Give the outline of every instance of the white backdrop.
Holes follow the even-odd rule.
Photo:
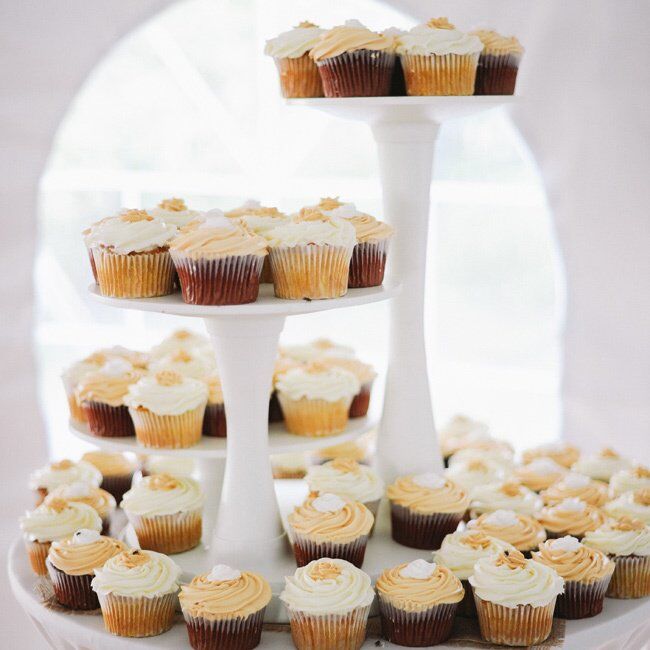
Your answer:
[[[496,24],[503,31],[517,33],[527,48],[520,90],[525,99],[516,117],[536,156],[546,183],[567,275],[567,309],[564,342],[563,404],[565,436],[591,448],[607,443],[647,461],[650,457],[650,289],[650,238],[648,166],[650,72],[648,66],[650,4],[609,0],[526,2],[522,0],[440,0],[433,9],[437,15],[449,14],[462,23]],[[41,423],[35,404],[35,376],[32,352],[32,264],[37,233],[35,225],[37,186],[58,124],[83,79],[115,41],[170,0],[59,0],[55,2],[0,0],[0,205],[3,223],[0,250],[3,307],[0,328],[3,388],[0,392],[0,424],[3,434],[0,462],[3,490],[1,539],[3,551],[16,531],[15,517],[29,504],[24,484],[28,470],[46,459]],[[43,647],[16,612],[5,581],[1,581],[3,642],[9,647],[20,640],[23,649]],[[424,18],[432,8],[430,2],[412,0],[394,3]]]

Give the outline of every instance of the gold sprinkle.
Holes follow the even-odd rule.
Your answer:
[[[84,359],[84,362],[100,366],[106,364],[107,358],[105,354],[97,352],[90,355]]]
[[[513,570],[526,567],[526,560],[523,554],[517,550],[505,550],[496,558],[496,566],[500,566],[504,565]]]
[[[138,549],[132,549],[134,550],[125,551],[116,556],[115,562],[120,566],[130,569],[146,564],[150,561],[150,556],[146,553]]]
[[[518,496],[521,492],[521,488],[520,484],[514,481],[505,481],[501,486],[500,491],[507,496],[513,497]]]
[[[302,21],[294,28],[305,28],[303,29],[310,28],[314,28],[318,27],[317,25],[309,21]]]
[[[491,544],[490,538],[481,531],[476,531],[461,538],[460,542],[464,545],[476,550],[489,548]]]
[[[644,506],[650,506],[650,488],[643,488],[634,491],[634,503]]]
[[[121,221],[130,223],[134,223],[142,221],[153,221],[153,217],[143,210],[135,209],[129,209],[122,213],[120,217]]]
[[[645,528],[645,524],[640,520],[626,516],[622,516],[610,525],[612,529],[617,530],[624,532],[637,531],[643,530]]]
[[[339,201],[339,196],[335,197],[325,197],[321,198],[319,203],[317,207],[322,210],[330,211],[340,207],[344,204]]]
[[[633,477],[641,479],[650,479],[650,469],[644,466],[639,465],[635,467],[632,471]]]
[[[178,385],[182,383],[183,379],[182,375],[176,372],[169,370],[164,370],[156,373],[155,377],[158,384],[162,386],[171,386]]]
[[[187,363],[192,362],[192,357],[186,350],[180,349],[182,350],[178,350],[172,358],[172,361],[176,362]]]
[[[354,460],[345,458],[337,458],[330,462],[330,466],[335,469],[344,473],[359,474],[361,470],[358,462]]]
[[[471,461],[467,463],[467,469],[472,472],[486,472],[488,468],[486,464],[481,460],[476,459]]]
[[[174,339],[183,341],[192,337],[192,333],[189,331],[184,329],[180,329],[180,330],[175,331],[172,336]]]
[[[603,458],[612,459],[616,459],[620,458],[619,454],[616,451],[609,447],[605,447],[600,453],[600,457]]]
[[[169,474],[162,473],[160,474],[155,474],[148,478],[147,487],[152,490],[163,491],[169,491],[177,488],[180,484],[178,479]]]
[[[319,580],[329,580],[336,579],[341,573],[341,569],[335,564],[331,562],[323,561],[317,563],[310,568],[309,575],[313,580],[321,581]]]
[[[71,460],[67,459],[62,460],[57,462],[52,463],[50,466],[51,469],[56,471],[69,469],[75,465]]]
[[[300,211],[297,217],[295,217],[295,222],[303,222],[318,221],[329,222],[331,221],[328,216],[323,214],[320,209],[316,208],[308,207],[303,207]]]
[[[164,210],[175,212],[181,212],[187,210],[187,207],[183,199],[174,197],[174,198],[165,199],[161,201],[158,207]]]
[[[432,18],[427,22],[427,26],[433,29],[440,29],[451,30],[456,29],[454,25],[450,23],[447,17],[440,17],[438,18]]]

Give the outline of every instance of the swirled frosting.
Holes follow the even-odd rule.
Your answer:
[[[349,20],[343,25],[334,27],[323,34],[317,43],[311,49],[310,56],[315,62],[338,56],[344,53],[366,50],[392,52],[395,48],[395,38],[371,31],[356,20]]]
[[[137,465],[123,454],[98,451],[87,452],[82,456],[82,460],[88,462],[98,469],[103,477],[116,476],[131,474],[136,471]]]
[[[208,375],[212,374],[216,369],[216,361],[212,352],[205,349],[187,349],[179,348],[179,349],[159,357],[151,363],[150,367],[152,374],[164,370],[169,370],[194,379],[203,379]]]
[[[97,487],[101,484],[102,476],[100,472],[91,464],[85,461],[74,462],[67,459],[51,463],[35,471],[30,475],[29,484],[30,489],[35,489],[43,488],[50,491],[61,485],[71,484],[77,482],[83,482],[91,484]]]
[[[95,569],[103,566],[105,562],[119,553],[127,550],[127,546],[122,542],[112,538],[99,535],[96,531],[86,530],[78,530],[71,537],[64,540],[53,542],[49,550],[48,559],[54,567],[69,575],[86,575],[93,574]]]
[[[476,519],[470,520],[467,525],[467,529],[476,532],[481,532],[487,536],[494,537],[510,544],[520,551],[525,552],[535,548],[546,539],[546,533],[543,526],[530,516],[517,513],[511,510],[497,510],[490,513],[485,513]]]
[[[500,509],[511,510],[521,514],[534,515],[543,508],[543,501],[535,492],[515,481],[509,480],[501,483],[493,483],[483,486],[480,492],[473,497],[470,506],[471,512],[478,514],[495,511]]]
[[[278,214],[266,215],[244,215],[238,218],[238,221],[249,231],[255,234],[263,237],[274,228],[285,223],[289,222],[289,217],[282,213],[276,213]]]
[[[177,513],[194,511],[202,508],[204,501],[203,493],[198,482],[188,477],[166,474],[154,474],[146,477],[124,494],[121,506],[127,514],[150,516],[172,515]]]
[[[499,446],[495,446],[485,449],[470,447],[460,449],[447,459],[449,469],[457,465],[476,461],[489,462],[497,465],[502,469],[505,478],[509,477],[514,469],[515,465],[513,452],[508,448]]]
[[[281,217],[285,215],[279,211],[276,207],[262,206],[260,202],[256,200],[247,200],[240,206],[230,210],[225,213],[225,216],[230,219],[238,219],[245,216]]]
[[[116,375],[105,371],[108,364],[96,372],[87,374],[79,383],[75,393],[79,403],[88,402],[97,402],[114,407],[123,406],[124,398],[132,384],[136,382],[142,376],[141,372],[133,370],[129,363],[129,370]]]
[[[309,22],[303,22],[290,30],[283,32],[276,37],[266,41],[264,53],[275,58],[298,58],[308,53],[318,42],[325,30]]]
[[[641,521],[622,516],[619,520],[612,520],[608,521],[594,531],[589,531],[585,534],[583,542],[586,546],[597,549],[612,556],[650,556],[650,528]]]
[[[497,463],[492,460],[484,460],[477,459],[473,460],[456,462],[444,472],[451,479],[466,489],[471,499],[475,494],[479,493],[482,486],[491,483],[501,481],[505,474],[503,468]]]
[[[550,567],[532,560],[526,560],[522,554],[517,551],[505,551],[499,555],[486,557],[477,561],[473,575],[468,578],[476,595],[483,600],[511,608],[521,605],[530,605],[534,607],[545,607],[564,591],[564,580]]]
[[[346,370],[336,367],[329,368],[321,364],[315,362],[304,367],[289,370],[278,377],[276,383],[276,388],[279,393],[295,401],[302,399],[324,400],[328,402],[337,402],[344,399],[350,399],[360,391],[360,382],[354,374]]]
[[[635,467],[617,472],[610,478],[609,489],[611,497],[617,497],[627,492],[645,488],[650,488],[650,468],[640,465],[636,465]]]
[[[559,481],[540,493],[546,505],[554,505],[560,502],[566,498],[577,498],[596,507],[602,507],[608,500],[607,484],[597,481],[595,481],[584,475],[572,472],[567,474]]]
[[[116,509],[116,502],[114,497],[107,491],[83,482],[77,482],[72,484],[62,485],[53,490],[48,497],[59,497],[70,502],[77,502],[86,504],[91,506],[103,519]]]
[[[152,359],[158,359],[167,355],[181,350],[192,351],[196,349],[202,349],[211,350],[211,345],[209,339],[204,335],[185,329],[180,329],[175,331],[169,336],[164,339],[161,343],[153,347],[150,352]]]
[[[486,534],[480,530],[467,529],[446,535],[442,542],[440,549],[433,553],[433,558],[436,563],[450,569],[459,580],[467,580],[472,573],[475,563],[480,559],[484,557],[497,554],[504,550],[514,550],[514,546],[504,540]]]
[[[455,28],[444,19],[434,19],[426,24],[418,25],[398,38],[397,52],[402,55],[417,55],[421,56],[436,55],[446,55],[450,54],[461,55],[479,54],[483,49],[483,44],[477,36],[461,32]]]
[[[369,216],[357,209],[355,204],[350,202],[341,202],[338,197],[327,197],[321,198],[320,202],[314,206],[309,206],[320,210],[324,215],[349,219],[360,216]]]
[[[180,567],[168,556],[148,550],[133,549],[125,551],[109,559],[101,568],[97,568],[91,584],[93,590],[99,594],[112,594],[129,597],[140,597],[151,598],[177,592],[179,587],[179,581],[182,571]]]
[[[343,442],[332,446],[320,448],[313,453],[317,458],[329,460],[333,459],[342,458],[363,462],[368,456],[368,444],[362,439]]]
[[[80,529],[88,529],[100,532],[102,528],[102,522],[100,517],[92,507],[83,503],[69,501],[59,498],[47,497],[45,502],[32,511],[26,513],[20,520],[21,529],[30,541],[49,542],[70,536]]]
[[[188,209],[183,199],[179,198],[170,198],[161,201],[158,206],[148,211],[152,216],[161,220],[166,223],[175,225],[176,227],[180,228],[199,218],[201,214],[199,211]]]
[[[631,467],[631,463],[616,452],[609,448],[605,448],[597,455],[580,458],[577,462],[573,464],[571,469],[575,472],[584,474],[595,480],[609,481],[613,474],[620,471]]]
[[[460,437],[470,434],[477,434],[481,436],[487,435],[489,431],[487,424],[471,418],[465,415],[457,414],[450,419],[440,430],[440,439]]]
[[[192,458],[171,456],[158,456],[155,455],[146,457],[143,463],[143,467],[146,472],[151,475],[158,474],[171,474],[175,476],[179,476],[190,477],[194,471],[195,467],[195,463]]]
[[[357,359],[343,358],[337,358],[325,356],[319,360],[319,363],[328,368],[339,368],[353,373],[357,378],[362,386],[373,382],[377,374],[372,366]]]
[[[447,567],[434,563],[430,563],[423,560],[416,560],[409,563],[404,563],[386,570],[377,578],[376,588],[380,597],[397,608],[409,612],[422,612],[436,605],[457,603],[463,599],[464,589],[458,577]]]
[[[354,226],[357,240],[358,243],[375,242],[385,240],[391,237],[394,231],[390,225],[380,221],[369,215],[360,215],[349,219],[350,223]]]
[[[332,493],[345,498],[363,503],[374,501],[381,498],[384,492],[384,484],[374,470],[353,460],[345,459],[337,459],[327,462],[322,465],[315,465],[309,468],[305,479],[311,492],[320,493]]]
[[[539,514],[538,519],[546,530],[557,535],[569,535],[582,537],[587,531],[594,530],[603,524],[606,518],[601,510],[576,498],[568,498],[552,506],[545,506]]]
[[[647,525],[650,525],[650,488],[642,488],[622,494],[612,501],[605,505],[604,510],[606,514],[612,517],[617,518],[624,516],[640,520]]]
[[[501,35],[497,32],[493,30],[480,29],[469,33],[479,38],[484,47],[484,54],[498,55],[509,54],[521,55],[525,50],[517,38],[513,36],[507,37]]]
[[[339,559],[322,558],[311,562],[305,566],[297,569],[293,576],[285,577],[285,587],[279,597],[288,609],[302,612],[314,616],[342,615],[358,608],[370,607],[374,599],[374,593],[369,576],[349,562]]]
[[[541,445],[523,452],[522,457],[523,464],[528,464],[537,459],[542,458],[549,458],[565,468],[569,468],[580,458],[580,452],[578,448],[567,443],[552,443]]]
[[[67,393],[71,394],[75,389],[80,380],[88,374],[98,370],[109,360],[106,355],[99,353],[95,353],[80,361],[76,362],[64,370],[61,376]]]
[[[533,460],[529,463],[515,469],[514,478],[518,480],[525,486],[534,491],[538,492],[549,487],[561,479],[566,472],[565,468],[560,465],[550,458],[542,457]]]
[[[127,361],[134,369],[143,370],[147,368],[149,357],[148,353],[130,349],[123,346],[116,345],[109,348],[102,348],[92,356],[106,357],[107,362],[117,359]],[[114,375],[117,371],[118,366],[113,365]],[[103,371],[106,366],[102,366]]]
[[[348,220],[334,217],[329,217],[316,210],[309,212],[303,210],[298,216],[266,232],[265,236],[271,248],[283,247],[291,247],[311,245],[323,246],[327,245],[352,249],[356,243],[356,233],[354,228]]]
[[[209,620],[220,620],[238,618],[245,618],[263,609],[270,602],[272,595],[270,584],[261,576],[251,572],[233,570],[223,565],[217,565],[210,573],[198,575],[188,584],[181,586],[179,597],[180,603],[184,613],[194,617],[199,617]]]
[[[532,554],[533,559],[552,568],[566,581],[575,581],[587,583],[595,582],[612,575],[615,565],[604,553],[581,544],[575,537],[566,536],[558,539],[549,540],[540,545],[539,551]]]
[[[388,486],[386,493],[391,502],[398,505],[422,514],[441,513],[463,513],[467,510],[469,503],[469,498],[465,489],[449,479],[435,475],[424,474],[426,475],[409,475],[397,478],[394,483]],[[439,479],[435,483],[434,479]]]
[[[208,394],[208,388],[205,382],[178,374],[172,371],[161,371],[155,375],[143,377],[136,383],[131,385],[128,393],[124,400],[126,405],[132,408],[144,408],[158,415],[179,415],[193,410],[207,404]]]

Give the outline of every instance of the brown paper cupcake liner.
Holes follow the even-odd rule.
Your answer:
[[[36,575],[44,576],[48,575],[48,571],[46,563],[47,556],[52,542],[42,542],[27,540],[25,540],[25,544],[31,568]]]
[[[62,605],[68,608],[76,610],[94,610],[100,607],[97,595],[91,588],[91,584],[94,574],[80,575],[69,575],[55,567],[48,559],[46,563],[50,578],[52,582],[54,594],[57,601]]]
[[[631,555],[629,556],[610,556],[616,563],[615,570],[606,593],[607,597],[620,599],[641,598],[650,596],[650,556],[639,556]]]
[[[84,410],[73,393],[67,395],[70,417],[73,421],[82,424],[86,424],[87,420]]]
[[[364,535],[350,542],[344,543],[320,542],[316,542],[309,539],[292,531],[294,556],[298,567],[306,566],[309,562],[323,558],[341,559],[349,562],[358,568],[362,567],[369,535]]]
[[[443,539],[446,535],[455,531],[458,525],[462,520],[464,513],[442,513],[422,514],[414,512],[404,507],[391,502],[391,522],[392,538],[397,542],[408,547],[426,550],[435,550],[439,549]]]
[[[202,436],[226,438],[227,434],[227,427],[225,409],[224,404],[208,404],[206,407],[203,423]]]
[[[271,268],[270,263],[269,255],[264,256],[264,260],[260,277],[260,284],[273,284],[273,277]]]
[[[576,581],[565,580],[564,587],[564,593],[557,597],[554,615],[559,618],[572,619],[579,619],[593,617],[602,611],[605,594],[611,579],[611,575],[603,579],[589,583],[584,583]]]
[[[321,246],[311,244],[302,246],[288,247],[284,246],[272,248],[270,252],[270,260],[276,297],[287,299],[327,299],[340,297],[347,293],[349,271],[352,249],[325,245]]]
[[[269,423],[283,422],[284,417],[280,403],[278,398],[277,391],[274,390],[271,395],[269,405],[269,412],[268,419]]]
[[[460,55],[452,54],[446,55],[402,55],[401,60],[405,78],[407,94],[411,96],[422,96],[473,95],[479,54],[473,54]]]
[[[130,473],[122,475],[104,476],[103,477],[100,487],[110,493],[115,499],[118,505],[119,505],[122,500],[124,493],[128,491],[131,487],[133,479],[133,473]]]
[[[191,411],[178,415],[157,415],[148,410],[141,407],[128,409],[133,421],[138,442],[146,447],[175,449],[191,447],[199,442],[201,437],[205,410],[206,406],[202,405]]]
[[[344,615],[328,614],[317,616],[287,607],[287,611],[289,616],[292,639],[297,650],[359,650],[365,640],[368,617],[370,610],[370,606],[357,608]]]
[[[119,298],[146,298],[167,295],[174,292],[174,269],[171,257],[168,251],[162,249],[152,252],[121,255],[99,247],[92,249],[97,272],[99,289],[102,295]]]
[[[171,254],[180,282],[184,303],[199,305],[234,305],[251,303],[257,299],[264,256],[258,255],[233,256],[210,259],[204,258],[196,259],[173,250]]]
[[[251,650],[260,644],[265,608],[244,618],[242,617],[218,620],[211,620],[201,617],[195,617],[184,611],[183,613],[188,633],[190,646],[195,650]]]
[[[156,636],[172,628],[177,600],[176,592],[151,598],[122,596],[113,594],[99,594],[99,600],[106,630],[115,635],[127,637],[145,637]]]
[[[368,413],[370,401],[372,385],[372,381],[368,383],[363,384],[359,393],[355,395],[350,406],[349,413],[349,418],[354,418],[365,417]]]
[[[357,243],[354,248],[351,261],[348,282],[348,288],[358,288],[379,286],[383,283],[389,240],[385,239],[377,242],[365,242]]]
[[[395,54],[380,51],[363,49],[353,52],[346,52],[337,56],[317,61],[318,70],[321,78],[325,97],[355,97],[386,96],[390,95],[392,78],[396,59]]]
[[[395,62],[391,80],[390,95],[393,96],[405,96],[406,92],[405,79],[400,57],[396,55]]]
[[[482,599],[474,594],[480,629],[482,638],[491,643],[512,646],[531,646],[542,642],[549,637],[552,627],[555,604],[555,598],[547,605],[539,607],[534,607],[530,605],[519,605],[514,608],[508,608]]]
[[[517,77],[520,60],[520,56],[516,54],[488,54],[484,53],[480,55],[477,68],[474,92],[475,95],[514,95]]]
[[[450,637],[458,603],[437,605],[421,612],[409,612],[398,608],[380,595],[378,597],[382,634],[389,642],[408,647],[427,647],[442,643]]]
[[[472,588],[468,580],[461,580],[461,583],[464,589],[464,595],[463,600],[458,603],[457,615],[467,618],[477,618],[477,612]]]
[[[119,406],[113,406],[99,402],[93,401],[83,401],[82,408],[86,416],[90,433],[98,437],[120,437],[135,436],[135,431],[128,407],[123,405]]]
[[[351,399],[342,399],[336,402],[329,402],[325,400],[303,398],[299,400],[293,400],[280,393],[278,396],[284,417],[286,427],[289,432],[298,435],[313,437],[327,436],[340,433],[346,428],[349,418],[349,410]]]
[[[128,519],[135,531],[140,547],[145,550],[150,550],[165,554],[171,554],[184,552],[196,547],[200,543],[202,534],[202,514],[201,509],[169,515],[149,516],[141,516],[126,512]]]
[[[317,66],[307,53],[300,57],[290,58],[275,58],[275,63],[279,73],[281,92],[284,98],[308,98],[323,97],[324,93],[321,78]]]

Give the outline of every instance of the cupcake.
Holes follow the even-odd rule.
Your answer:
[[[98,487],[102,480],[102,475],[93,465],[83,460],[76,462],[67,459],[51,463],[31,473],[29,480],[29,488],[36,493],[36,505],[40,504],[51,491],[62,485],[67,485],[78,482],[83,482]]]
[[[511,475],[515,467],[513,451],[508,443],[491,438],[480,443],[476,442],[470,443],[456,451],[447,457],[443,456],[448,467],[452,467],[456,464],[468,463],[477,460],[489,462],[496,464],[502,469],[506,477]]]
[[[476,609],[473,594],[467,578],[473,573],[474,565],[479,559],[500,553],[505,550],[515,550],[512,545],[498,538],[489,536],[479,530],[466,529],[445,535],[439,550],[433,553],[433,559],[440,566],[447,567],[460,580],[464,590],[464,596],[458,607],[458,614],[469,617],[476,617]]]
[[[493,483],[483,486],[480,491],[473,495],[470,505],[470,517],[475,518],[481,514],[503,509],[512,510],[520,514],[534,516],[543,508],[543,501],[535,492],[513,480],[507,480],[500,483]]]
[[[277,393],[284,417],[287,430],[292,433],[305,436],[323,436],[332,435],[342,432],[347,426],[350,406],[354,397],[360,390],[360,382],[354,374],[346,370],[326,366],[317,362],[313,362],[307,366],[290,370],[280,376],[276,383]]]
[[[488,643],[512,646],[531,646],[543,642],[551,633],[556,597],[564,592],[564,581],[554,569],[535,561],[527,560],[517,551],[504,551],[498,555],[483,558],[477,561],[469,581],[473,588],[479,622],[481,637]]]
[[[208,401],[203,422],[203,428],[202,432],[204,436],[225,438],[227,434],[227,427],[223,393],[220,378],[214,373],[205,379],[208,389]]]
[[[133,421],[138,442],[147,447],[160,448],[186,448],[198,443],[201,436],[204,416],[208,398],[208,386],[199,380],[183,376],[173,371],[166,370],[158,372],[154,375],[144,377],[130,387],[125,400]]]
[[[473,95],[478,62],[483,45],[478,37],[458,31],[446,18],[435,18],[422,25],[418,25],[405,34],[399,37],[397,48],[404,74],[407,95],[415,96],[444,95]]]
[[[191,647],[197,650],[249,650],[258,646],[260,642],[265,609],[272,597],[271,587],[263,577],[251,572],[243,572],[221,564],[213,567],[209,573],[196,576],[189,584],[182,585],[179,597],[181,607],[186,624]]]
[[[625,469],[629,469],[632,465],[628,460],[622,457],[611,448],[605,448],[598,454],[581,458],[572,465],[571,469],[575,472],[586,475],[595,480],[599,480],[608,482],[615,473]]]
[[[170,244],[170,253],[179,278],[184,302],[197,305],[237,305],[253,302],[257,299],[263,262],[267,252],[267,245],[265,240],[226,218],[220,210],[213,210],[206,214],[205,219],[195,227],[187,226]]]
[[[529,463],[516,468],[513,474],[513,478],[517,480],[526,487],[534,491],[539,492],[560,481],[566,472],[566,469],[550,458],[538,458]]]
[[[275,294],[278,298],[291,299],[324,299],[341,297],[347,293],[349,271],[353,250],[356,244],[356,236],[354,228],[347,220],[324,215],[321,211],[314,209],[302,209],[300,214],[285,224],[275,227],[266,234],[269,244],[270,262]]]
[[[481,491],[482,487],[488,484],[502,481],[505,474],[501,466],[497,463],[491,460],[485,460],[475,459],[466,461],[457,462],[445,470],[445,475],[464,488],[471,499]]]
[[[642,465],[637,465],[629,469],[625,469],[615,473],[611,478],[609,484],[609,495],[613,498],[620,496],[626,492],[633,491],[639,489],[650,488],[650,468]]]
[[[269,401],[269,410],[268,419],[269,423],[284,422],[284,417],[277,393],[277,383],[281,375],[292,369],[301,367],[302,364],[282,355],[276,360],[272,380],[272,389]]]
[[[368,616],[374,597],[370,577],[350,563],[342,559],[321,558],[297,569],[293,576],[285,577],[285,587],[279,596],[288,611],[293,642],[297,650],[323,650],[330,647],[339,650],[359,650],[365,641]]]
[[[583,541],[586,546],[599,550],[607,554],[616,565],[606,596],[623,599],[650,597],[650,527],[637,520],[625,516],[617,520],[610,520],[594,531],[587,532]]]
[[[128,210],[117,216],[105,219],[92,226],[86,240],[92,251],[99,289],[102,295],[118,298],[146,298],[171,294],[174,290],[174,270],[168,248],[171,239],[176,235],[177,227],[153,217],[143,210]]]
[[[536,550],[541,543],[545,541],[547,536],[544,527],[531,516],[520,514],[513,511],[500,509],[493,512],[481,514],[478,518],[469,520],[466,529],[497,538],[513,546],[526,556],[530,556],[531,551]]]
[[[522,460],[524,464],[528,464],[540,458],[549,458],[565,468],[569,468],[580,458],[580,452],[578,448],[567,443],[552,443],[543,445],[524,451],[522,455]]]
[[[46,561],[46,565],[51,579],[56,600],[63,606],[77,610],[89,610],[98,609],[100,605],[96,594],[90,586],[96,569],[100,568],[111,558],[127,549],[126,545],[121,541],[100,535],[97,531],[89,529],[80,529],[70,537],[60,541],[55,541],[51,544]]]
[[[395,38],[371,31],[356,20],[348,20],[344,25],[335,27],[324,33],[310,51],[310,57],[316,63],[322,82],[325,97],[351,97],[386,96],[390,94],[392,77],[395,64]]]
[[[160,474],[171,474],[175,476],[192,477],[196,468],[194,459],[185,457],[167,456],[158,456],[154,455],[145,457],[142,464],[142,475],[145,476]]]
[[[274,59],[279,75],[282,95],[286,98],[302,98],[323,97],[323,89],[321,79],[316,65],[309,55],[310,51],[318,42],[321,36],[325,31],[312,23],[305,20],[290,30],[282,33],[276,37],[266,41],[264,53]]]
[[[555,616],[567,619],[578,619],[592,617],[600,613],[603,608],[603,600],[616,565],[604,552],[584,546],[576,537],[567,536],[550,540],[540,545],[540,551],[533,553],[533,559],[555,570],[564,580],[564,593],[558,596],[555,609]]]
[[[62,379],[68,402],[70,417],[73,422],[80,423],[87,423],[86,415],[77,400],[76,390],[79,383],[86,375],[99,370],[108,360],[107,356],[102,353],[95,353],[68,367],[62,374]]]
[[[116,499],[107,491],[84,482],[78,482],[68,485],[62,485],[52,491],[51,495],[52,499],[57,497],[65,500],[69,502],[75,502],[84,503],[92,507],[100,517],[102,521],[102,534],[108,534],[110,530],[110,524],[111,516],[116,508]]]
[[[184,552],[197,546],[201,542],[202,528],[202,512],[204,496],[197,481],[190,478],[165,474],[156,474],[145,478],[125,494],[121,506],[134,529],[141,548],[168,554]]]
[[[201,218],[201,212],[189,209],[182,198],[169,198],[161,201],[158,206],[148,211],[150,215],[168,224],[181,228],[196,220]]]
[[[348,441],[336,445],[320,448],[313,453],[313,462],[316,464],[322,464],[329,461],[337,459],[342,459],[353,460],[361,464],[370,465],[372,452],[368,440],[368,436],[363,436],[355,440]]]
[[[318,495],[312,493],[300,506],[296,506],[287,519],[290,528],[294,554],[298,566],[304,566],[313,560],[323,557],[340,558],[348,561],[360,568],[362,566],[369,534],[374,524],[374,517],[368,508],[359,502],[345,499],[330,493],[322,493]]]
[[[128,392],[130,386],[141,378],[141,372],[135,370],[129,362],[123,359],[110,359],[100,370],[86,375],[79,383],[76,390],[76,398],[84,413],[91,434],[100,437],[118,437],[135,436],[135,431],[128,409],[124,403],[124,398]]]
[[[178,329],[168,336],[160,343],[152,348],[150,352],[151,359],[156,360],[179,351],[180,350],[196,350],[212,352],[212,347],[210,341],[207,336],[185,329]]]
[[[544,507],[536,518],[545,528],[549,538],[555,538],[570,535],[582,539],[586,532],[594,530],[603,524],[606,519],[605,514],[600,509],[586,503],[577,498],[567,498],[554,505]]]
[[[203,380],[208,376],[216,372],[216,359],[212,351],[204,348],[178,348],[172,352],[158,357],[151,362],[150,367],[150,371],[154,373],[165,370],[172,371],[184,376]]]
[[[282,346],[280,350],[281,357],[291,360],[298,363],[307,363],[313,361],[322,360],[325,358],[350,359],[355,359],[355,353],[353,348],[349,346],[336,343],[328,339],[320,338],[305,344]]]
[[[127,637],[148,637],[161,634],[171,628],[178,599],[179,582],[182,571],[170,557],[155,552],[135,549],[125,551],[111,558],[100,568],[96,569],[91,585],[98,597],[102,612],[105,627],[111,634]]]
[[[102,528],[102,522],[96,511],[91,507],[83,503],[75,502],[70,502],[60,498],[48,497],[43,503],[34,510],[26,513],[20,520],[20,524],[24,537],[31,568],[38,575],[47,575],[48,571],[45,562],[52,542],[61,540],[72,535],[79,529],[88,529],[100,532]]]
[[[377,580],[376,587],[378,596],[382,635],[391,643],[404,646],[417,647],[431,646],[442,643],[450,637],[457,608],[464,596],[464,589],[460,581],[449,568],[435,563],[419,559],[408,563],[404,563],[384,571]]]
[[[596,507],[602,507],[608,500],[608,491],[607,484],[599,481],[595,481],[584,475],[573,472],[569,472],[563,476],[561,480],[542,491],[540,493],[545,505],[554,505],[562,501],[567,498],[577,498],[584,502]]]
[[[130,489],[133,480],[133,476],[138,468],[136,463],[123,454],[98,451],[86,452],[82,457],[82,460],[89,463],[98,469],[102,476],[100,487],[108,492],[113,496],[117,503],[121,501],[125,492]]]
[[[469,505],[469,497],[464,489],[449,479],[433,473],[402,476],[388,487],[386,493],[391,505],[391,519],[392,537],[396,542],[412,548],[434,550],[439,548],[444,537],[455,530],[462,519]]]
[[[349,418],[365,417],[368,412],[370,401],[372,386],[377,374],[371,365],[362,362],[356,359],[340,358],[329,357],[325,356],[318,362],[327,367],[338,368],[351,372],[355,375],[360,385],[360,389],[354,397],[349,409]]]
[[[470,33],[479,38],[483,46],[478,63],[474,91],[474,95],[514,95],[517,75],[524,49],[516,37],[505,37],[492,30],[477,30]]]
[[[301,452],[294,453],[278,454],[271,455],[271,462],[273,477],[275,479],[303,479],[306,475],[308,470],[306,453]]]
[[[625,516],[642,521],[645,525],[650,525],[650,486],[625,493],[608,503],[604,507],[604,512],[611,517],[616,519]]]

